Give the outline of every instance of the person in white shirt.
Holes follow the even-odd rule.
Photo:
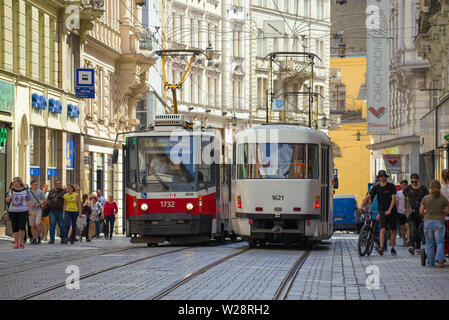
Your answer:
[[[396,198],[397,204],[398,219],[398,223],[400,227],[400,234],[403,241],[403,247],[406,247],[407,245],[408,240],[410,231],[409,226],[406,215],[404,211],[403,204],[403,200],[404,196],[403,192],[407,186],[408,185],[408,181],[407,180],[403,180],[400,184],[401,184],[401,190],[397,192]]]
[[[166,154],[162,154],[158,157],[153,158],[150,164],[150,167],[157,173],[165,173],[167,172],[168,158]]]

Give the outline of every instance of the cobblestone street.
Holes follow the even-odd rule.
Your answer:
[[[87,243],[77,243],[73,245],[49,245],[45,243],[38,246],[28,246],[23,250],[14,250],[5,236],[0,241],[0,277],[2,284],[0,291],[0,299],[19,299],[23,298],[42,299],[150,299],[159,292],[207,265],[232,254],[248,249],[247,242],[234,243],[207,247],[196,246],[186,247],[164,246],[149,248],[145,245],[129,243],[129,239],[117,235],[112,241],[102,239]],[[393,257],[388,251],[381,257],[375,252],[369,257],[360,257],[357,252],[357,235],[336,233],[332,239],[317,246],[306,259],[293,283],[287,299],[294,300],[326,299],[343,300],[449,299],[449,269],[421,267],[419,255],[411,256],[403,246],[397,247],[398,255]],[[270,300],[291,267],[304,251],[295,247],[284,248],[277,245],[271,245],[241,253],[211,268],[188,281],[166,295],[163,299],[176,300]],[[64,285],[67,277],[66,268],[71,265],[80,267],[80,290],[70,290]],[[371,266],[379,267],[379,288],[371,290],[366,287],[367,269]]]

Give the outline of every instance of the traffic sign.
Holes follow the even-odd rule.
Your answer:
[[[281,99],[277,99],[273,101],[272,106],[272,110],[275,111],[283,111],[283,100]]]
[[[89,69],[77,68],[76,71],[76,97],[79,98],[87,98],[94,99],[95,97],[94,71],[94,69]]]

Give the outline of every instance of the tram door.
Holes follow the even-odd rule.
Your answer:
[[[329,146],[322,145],[321,148],[321,194],[320,198],[321,206],[320,218],[321,224],[321,237],[329,233],[329,222],[328,224],[329,218],[329,205],[330,177],[330,173],[329,168],[330,164],[329,157]]]

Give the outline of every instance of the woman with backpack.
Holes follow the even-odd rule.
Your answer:
[[[426,243],[426,248],[427,262],[429,266],[435,266],[435,262],[436,262],[439,267],[444,267],[444,247],[445,225],[444,218],[449,212],[449,205],[448,201],[441,193],[441,183],[437,180],[433,180],[430,186],[431,191],[429,195],[425,196],[420,207],[420,212],[424,217],[424,232]],[[436,261],[435,261],[434,244],[435,240],[437,248],[436,251]]]
[[[6,201],[9,205],[8,213],[12,223],[14,241],[15,245],[13,249],[24,248],[23,241],[25,234],[25,228],[29,213],[31,212],[32,207],[31,196],[28,189],[25,186],[21,178],[19,177],[15,177],[12,183],[12,187],[9,192]]]
[[[90,242],[88,231],[89,230],[91,215],[92,211],[91,208],[91,204],[88,198],[88,194],[84,194],[82,198],[82,209],[81,211],[82,215],[86,217],[86,223],[82,231],[81,230],[80,242],[82,242],[83,235],[86,239],[86,242]]]
[[[101,205],[98,201],[98,197],[96,193],[94,191],[91,196],[92,203],[91,204],[92,220],[95,224],[95,238],[98,239],[100,234],[100,218],[104,217],[103,214],[103,210]]]

